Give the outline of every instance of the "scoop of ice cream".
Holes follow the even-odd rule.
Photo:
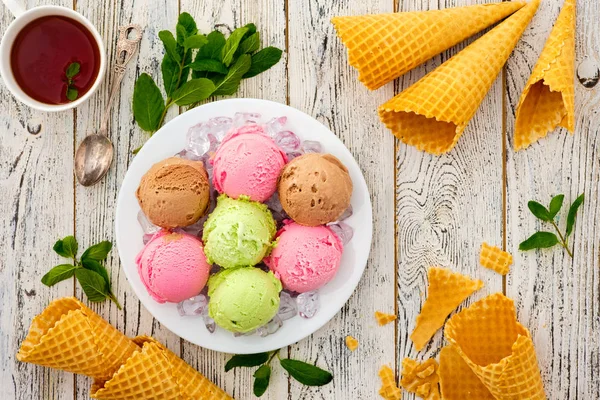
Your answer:
[[[243,333],[249,332],[269,322],[278,312],[280,301],[279,294],[282,288],[281,283],[271,272],[267,273],[257,268],[247,267],[224,270],[212,276],[209,281],[209,315],[215,320],[216,324],[229,331]]]
[[[209,204],[210,190],[208,176],[202,162],[189,160],[176,157],[171,157],[153,165],[142,178],[136,193],[140,206],[146,216],[153,224],[165,228],[181,227],[191,225],[198,221],[205,213]]]
[[[319,288],[333,279],[339,269],[343,248],[341,241],[330,229],[324,226],[309,227],[300,225],[296,223],[288,223],[278,233],[277,243],[270,255],[264,261],[282,282],[285,289],[301,293],[311,291]]]
[[[205,223],[203,233],[203,240],[205,244],[205,251],[209,262],[217,264],[225,268],[229,268],[255,265],[261,261],[271,248],[276,231],[276,226],[272,214],[264,204],[254,202],[243,196],[236,200],[221,194],[217,200],[216,208],[210,215]]]
[[[263,128],[259,126],[252,126],[253,130],[248,132],[248,127],[242,127],[228,134],[218,148],[212,161],[213,165],[213,183],[216,190],[233,198],[237,198],[241,195],[246,195],[252,200],[262,202],[272,196],[277,187],[277,180],[282,169],[287,162],[287,158],[271,138],[264,134]]]
[[[279,197],[284,210],[294,221],[302,225],[311,226],[321,225],[337,220],[349,206],[353,185],[347,169],[337,158],[330,154],[309,153],[294,159],[284,168],[279,179],[278,186]]]
[[[183,233],[172,233],[162,229],[149,241],[137,257],[136,261],[140,277],[152,297],[159,303],[170,302],[177,303],[200,293],[207,281],[211,267],[207,262],[201,241],[194,236]]]

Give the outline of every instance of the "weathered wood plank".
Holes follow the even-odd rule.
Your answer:
[[[589,90],[576,83],[576,135],[570,137],[563,128],[525,150],[515,154],[512,149],[515,109],[524,86],[547,38],[563,2],[543,2],[538,13],[508,65],[506,102],[507,106],[507,230],[508,248],[515,256],[515,266],[507,281],[507,294],[516,300],[520,320],[530,329],[533,336],[548,399],[585,399],[600,398],[600,383],[598,379],[600,340],[600,300],[598,296],[600,257],[600,231],[597,223],[600,213],[599,199],[600,195],[600,145],[598,109],[600,94],[598,87]],[[585,193],[586,201],[581,211],[572,241],[576,247],[574,261],[560,248],[522,253],[518,251],[518,244],[538,229],[553,229],[538,223],[527,208],[527,201],[534,199],[547,204],[552,196],[561,193],[566,194],[565,203],[571,203],[579,193]],[[598,63],[600,52],[598,25],[600,10],[598,2],[578,1],[577,63],[588,57]],[[564,229],[567,210],[562,211],[559,225]]]
[[[291,379],[289,399],[370,399],[376,397],[379,386],[378,370],[382,364],[394,365],[395,359],[394,326],[378,327],[373,316],[375,310],[394,312],[394,222],[392,217],[394,206],[393,182],[394,178],[393,138],[379,122],[376,111],[377,106],[393,95],[393,88],[389,86],[371,93],[357,80],[358,74],[348,63],[345,47],[337,37],[330,19],[338,15],[353,15],[393,11],[393,3],[389,0],[371,0],[356,2],[312,0],[310,1],[288,1],[289,53],[288,71],[290,105],[306,112],[321,121],[340,137],[356,158],[367,181],[373,205],[374,221],[373,243],[367,268],[357,290],[339,314],[322,329],[307,339],[291,347],[290,357],[315,363],[333,372],[334,382],[320,388],[306,387]],[[351,334],[360,341],[360,348],[352,353],[345,348],[344,337]]]
[[[1,356],[0,389],[0,399],[67,399],[73,397],[73,375],[16,361],[15,356],[21,343],[27,334],[32,318],[43,310],[52,299],[73,294],[73,280],[63,282],[51,288],[44,286],[40,280],[44,273],[52,267],[65,261],[51,250],[56,239],[73,233],[73,112],[51,114],[35,111],[19,103],[2,84],[0,88],[0,125],[2,132],[0,136],[0,197],[2,201],[2,225],[0,229],[0,304],[0,352]],[[0,20],[0,33],[3,34],[13,18],[4,6],[0,5],[2,9]],[[43,2],[29,1],[26,6],[31,7]],[[59,1],[55,3],[70,6],[69,1]]]
[[[397,343],[397,374],[401,372],[401,360],[406,357],[421,359],[436,357],[442,345],[442,330],[438,331],[427,347],[421,352],[416,351],[409,337],[415,326],[415,320],[427,295],[427,270],[429,266],[442,266],[484,281],[485,287],[468,299],[467,304],[489,293],[502,291],[502,276],[479,266],[479,250],[483,241],[502,247],[503,243],[502,104],[502,81],[498,78],[455,148],[448,154],[438,157],[427,154],[397,142],[396,147],[396,213],[398,307],[399,313]],[[455,54],[481,35],[477,35],[438,56],[400,78],[398,91],[403,90]],[[398,11],[417,11],[471,5],[479,2],[470,0],[420,1],[398,1]],[[406,394],[405,398],[414,399],[414,395]]]
[[[223,30],[234,29],[249,23],[255,23],[261,36],[262,47],[273,46],[284,49],[286,45],[285,34],[286,25],[284,3],[277,0],[246,1],[242,0],[229,0],[225,1],[211,0],[200,1],[194,0],[181,0],[181,12],[186,11],[193,15],[201,32],[207,33],[213,30],[217,24],[224,24]],[[225,373],[224,366],[231,355],[207,350],[182,340],[182,353],[185,360],[219,385],[236,398],[241,400],[253,398],[252,389],[254,368],[238,369]],[[286,81],[285,57],[278,64],[268,71],[253,78],[243,81],[240,89],[234,97],[262,98],[285,103],[287,94]],[[269,388],[261,399],[270,399],[274,400],[286,398],[288,394],[288,380],[281,368],[275,367]],[[288,349],[284,349],[282,355],[286,354]]]
[[[96,25],[104,39],[110,66],[114,64],[119,26],[135,22],[145,28],[139,51],[128,67],[121,88],[121,92],[115,101],[109,128],[115,151],[115,158],[109,174],[98,185],[88,188],[76,185],[76,233],[82,247],[104,240],[111,240],[115,246],[108,259],[106,265],[109,270],[115,294],[125,309],[119,311],[112,302],[89,305],[122,332],[131,337],[143,334],[152,335],[179,355],[180,349],[180,338],[161,326],[141,304],[129,284],[122,270],[114,237],[114,219],[118,191],[132,156],[131,151],[147,140],[147,135],[139,129],[133,120],[131,106],[135,79],[144,71],[158,79],[160,75],[160,64],[164,50],[157,34],[162,29],[174,30],[179,8],[176,2],[166,0],[156,1],[125,0],[114,3],[114,6],[98,7],[97,2],[79,0],[76,9]],[[76,129],[77,145],[88,133],[98,130],[110,92],[112,71],[108,72],[101,90],[88,102],[77,110]],[[78,399],[89,399],[90,380],[80,375],[77,379],[76,391]],[[78,284],[76,290],[79,299],[86,298]],[[163,82],[157,80],[160,88]]]

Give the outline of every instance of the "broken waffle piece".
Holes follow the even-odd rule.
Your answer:
[[[351,336],[346,336],[345,341],[345,343],[347,347],[350,351],[354,351],[358,348],[359,344],[358,340]]]
[[[437,267],[430,267],[428,271],[428,294],[420,313],[416,319],[416,325],[414,330],[411,335],[411,339],[415,345],[416,350],[422,350],[438,329],[442,327],[449,314],[453,311],[468,297],[474,292],[484,286],[481,280],[474,280],[462,274],[453,272],[450,269]]]
[[[409,358],[405,358],[402,363],[402,372],[401,385],[404,389],[417,395],[425,400],[438,400],[441,398],[439,388],[438,363],[433,359],[429,359],[421,363],[415,360]]]
[[[377,321],[380,326],[383,326],[397,319],[397,316],[394,314],[388,314],[377,311],[375,312],[375,317]]]
[[[457,351],[451,345],[443,347],[440,353],[439,372],[441,396],[445,400],[462,400],[466,399],[491,400],[495,399],[488,390],[465,362]]]
[[[502,275],[506,275],[510,271],[510,266],[513,262],[513,258],[511,254],[502,250],[498,247],[492,246],[484,242],[482,245],[480,256],[480,262],[483,267],[490,269]]]
[[[382,382],[382,386],[379,393],[384,399],[389,400],[401,400],[401,389],[397,385],[395,381],[394,372],[389,366],[385,365],[380,368],[379,372],[379,376]]]

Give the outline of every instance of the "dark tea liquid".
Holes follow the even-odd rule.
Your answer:
[[[79,93],[78,98],[84,95],[93,85],[98,75],[100,66],[100,52],[95,40],[91,33],[80,23],[70,18],[61,16],[47,16],[32,21],[21,30],[17,36],[11,50],[11,65],[12,71],[18,84],[25,93],[34,99],[47,104],[62,104],[70,102],[66,97],[67,85],[66,70],[71,63],[77,62],[81,65],[80,73],[75,76],[73,84]]]

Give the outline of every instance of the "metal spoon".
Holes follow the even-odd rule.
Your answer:
[[[140,26],[136,25],[129,25],[119,28],[119,38],[117,44],[117,60],[114,66],[114,74],[113,83],[109,100],[102,119],[100,130],[96,133],[91,134],[84,139],[77,150],[75,156],[75,174],[80,184],[84,186],[90,186],[95,184],[105,176],[109,169],[113,159],[113,145],[108,136],[108,121],[114,99],[119,91],[121,82],[124,76],[126,64],[130,61],[137,49],[142,36],[142,31]],[[129,32],[136,36],[132,39],[128,39]]]

